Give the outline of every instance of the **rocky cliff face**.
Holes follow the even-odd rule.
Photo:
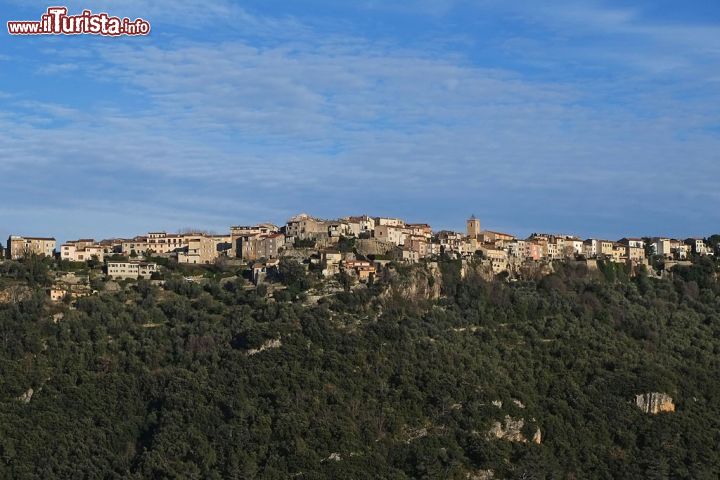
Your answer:
[[[383,298],[388,298],[394,295],[398,295],[403,298],[413,300],[435,300],[440,298],[441,293],[442,275],[436,263],[430,263],[424,266],[415,265],[407,272],[400,273],[396,271],[391,271],[388,273],[389,287],[382,295]]]
[[[28,300],[32,295],[32,290],[28,287],[24,285],[14,285],[16,286],[11,286],[4,289],[0,290],[0,303],[5,304],[12,303],[16,303],[21,301]]]
[[[259,348],[255,349],[251,349],[246,352],[246,356],[252,356],[267,350],[272,349],[280,348],[282,345],[281,339],[276,339],[272,340],[269,340],[262,344]]]
[[[34,389],[33,388],[29,388],[28,390],[18,397],[17,396],[17,400],[21,402],[26,404],[30,402],[32,398],[34,393]]]
[[[533,435],[532,442],[539,445],[542,441],[542,434],[540,428],[538,427]]]
[[[488,282],[494,279],[495,275],[492,269],[492,265],[488,262],[479,260],[467,261],[462,261],[461,274],[461,278],[465,279],[466,278],[479,277]]]
[[[466,479],[471,480],[492,480],[495,478],[493,469],[489,469],[485,470],[479,470],[474,472],[470,472],[466,474]]]
[[[504,423],[496,421],[488,432],[488,437],[500,439],[515,442],[520,442],[524,443],[528,441],[522,432],[522,428],[524,427],[524,419],[514,419],[508,415],[505,415]]]
[[[522,431],[525,424],[525,420],[521,418],[519,419],[515,419],[506,414],[504,419],[504,423],[496,421],[487,433],[487,436],[490,440],[494,438],[514,442],[527,443],[528,441]],[[542,440],[542,435],[540,430],[538,427],[532,437],[532,443],[540,444]]]
[[[635,402],[636,406],[641,409],[644,413],[653,414],[657,414],[663,412],[675,412],[675,406],[672,397],[664,393],[652,392],[650,393],[640,394],[636,395]]]

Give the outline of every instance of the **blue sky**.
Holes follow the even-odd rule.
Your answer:
[[[66,3],[73,14],[85,8],[152,22],[151,36],[126,38],[0,36],[0,234],[53,235],[59,238],[130,236],[152,230],[198,227],[221,232],[230,225],[269,221],[281,223],[300,210],[325,218],[362,213],[397,216],[443,228],[462,229],[469,214],[480,216],[484,227],[522,234],[543,230],[613,238],[629,235],[703,236],[720,231],[720,1],[576,1],[424,0],[292,1],[111,0],[78,2]],[[0,1],[3,29],[7,20],[38,19],[48,4],[30,0]]]

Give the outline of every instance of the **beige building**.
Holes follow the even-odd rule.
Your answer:
[[[52,302],[62,302],[68,295],[72,300],[76,300],[79,298],[90,296],[93,292],[88,286],[82,285],[73,285],[57,283],[47,290],[47,294]]]
[[[480,235],[481,239],[484,243],[491,243],[497,246],[501,246],[507,243],[514,241],[516,237],[510,234],[499,232],[491,231],[482,231]]]
[[[478,238],[481,233],[481,227],[480,220],[473,215],[466,221],[466,228],[467,236],[473,238]]]
[[[263,223],[253,226],[230,226],[230,232],[231,236],[239,236],[257,234],[265,234],[276,233],[280,231],[279,227],[271,223]]]
[[[583,255],[583,241],[576,237],[568,237],[564,239],[565,251],[566,257],[571,257],[575,255]]]
[[[672,258],[679,260],[684,260],[690,255],[691,251],[691,246],[680,240],[670,239],[670,250]]]
[[[445,253],[458,252],[460,249],[460,245],[466,237],[461,233],[450,231],[444,230],[437,233],[436,238],[437,242]]]
[[[153,273],[158,272],[158,267],[155,263],[134,261],[107,261],[107,275],[114,279],[137,279],[139,278],[150,279]]]
[[[687,238],[684,242],[690,249],[692,253],[699,255],[711,255],[714,253],[711,247],[707,246],[703,238]]]
[[[423,237],[427,240],[430,240],[432,237],[432,229],[430,225],[426,224],[406,224],[404,228],[405,234],[409,236],[419,236]]]
[[[645,243],[643,239],[639,238],[627,238],[627,237],[622,239],[618,242],[630,247],[639,248],[643,248],[644,250],[645,244]]]
[[[262,283],[270,276],[276,276],[278,272],[280,260],[278,259],[273,259],[262,263],[258,262],[258,263],[253,264],[251,271],[252,279],[254,284],[258,285]]]
[[[483,246],[479,249],[483,252],[483,257],[489,261],[492,267],[493,273],[497,274],[508,269],[508,259],[507,252],[501,249],[496,248],[489,246]]]
[[[359,238],[361,235],[370,236],[375,228],[375,219],[366,215],[360,216],[354,216],[346,217],[343,219],[347,224],[349,228],[351,234]]]
[[[628,259],[627,254],[627,247],[620,243],[613,242],[610,258],[613,262],[621,263],[626,261]]]
[[[171,234],[164,232],[152,232],[145,236],[140,236],[127,240],[122,243],[122,254],[126,255],[130,255],[134,253],[137,255],[143,255],[149,251],[157,255],[166,255],[187,247],[189,239],[199,235]]]
[[[360,266],[355,269],[358,279],[362,282],[366,282],[372,279],[376,275],[376,270],[375,266],[369,265],[371,266]]]
[[[401,253],[401,258],[404,263],[416,263],[420,261],[420,256],[418,252],[412,250],[406,246],[402,246],[400,251]]]
[[[398,218],[384,217],[375,217],[374,219],[376,228],[379,225],[386,226],[401,227],[405,226],[404,220]]]
[[[286,232],[288,236],[303,240],[310,239],[315,239],[321,236],[328,236],[328,222],[314,218],[304,213],[289,219],[286,226]]]
[[[658,237],[652,239],[652,248],[655,254],[661,256],[668,258],[672,258],[673,254],[671,250],[671,242],[669,238],[664,238]]]
[[[60,246],[60,251],[61,259],[73,262],[85,262],[94,258],[100,262],[104,261],[106,249],[105,247],[95,242],[94,239],[79,239],[81,240],[69,241]]]
[[[526,259],[528,256],[528,241],[522,240],[516,240],[507,244],[507,249],[509,256],[521,259]]]
[[[327,250],[322,252],[321,251],[322,274],[323,276],[328,277],[338,274],[340,271],[340,265],[342,258],[342,253],[336,250]]]
[[[343,221],[332,221],[326,222],[327,228],[327,232],[328,236],[332,238],[347,237],[353,235],[352,230],[350,226],[347,222]]]
[[[276,233],[280,231],[279,227],[270,223],[265,223],[253,226],[232,226],[230,229],[231,241],[234,251],[234,256],[241,257],[240,253],[238,249],[239,241],[240,237],[249,237],[255,235],[264,235]]]
[[[612,257],[614,248],[614,242],[606,240],[598,240],[597,247],[597,255],[599,256]]]
[[[546,247],[547,243],[538,241],[526,241],[526,250],[527,254],[526,259],[535,261],[539,261],[546,256]]]
[[[178,263],[207,265],[212,263],[222,256],[227,256],[231,249],[231,236],[227,235],[202,235],[187,239],[187,246],[185,251],[178,252]]]
[[[15,260],[20,259],[28,255],[37,255],[49,257],[53,257],[56,244],[56,239],[49,237],[27,237],[12,235],[8,239],[6,251],[7,258]]]
[[[540,245],[543,251],[542,257],[554,260],[558,260],[568,258],[572,258],[576,255],[583,255],[595,257],[597,253],[596,247],[598,240],[587,240],[584,242],[575,236],[563,234],[533,233],[527,240],[528,244],[533,243]]]
[[[598,240],[594,239],[588,239],[583,242],[583,255],[587,258],[596,258],[598,251]]]
[[[629,260],[637,262],[642,262],[645,258],[645,252],[644,247],[632,246],[626,246],[626,256]]]
[[[280,233],[274,233],[270,234],[258,234],[238,237],[237,242],[237,246],[238,256],[244,260],[248,261],[252,261],[263,258],[269,259],[279,257],[281,251],[285,248],[286,242],[286,238],[284,234]]]
[[[412,251],[416,253],[418,259],[426,258],[430,255],[430,251],[428,239],[424,236],[420,235],[413,235],[405,238],[404,244],[404,248],[408,250]]]
[[[350,274],[354,274],[360,281],[365,282],[371,279],[375,275],[376,271],[375,267],[370,262],[362,260],[347,260],[341,263],[342,270]]]
[[[475,254],[481,247],[482,243],[478,238],[474,237],[467,237],[460,243],[458,253],[463,256],[471,256]]]
[[[557,260],[563,258],[563,251],[564,243],[558,245],[557,241],[554,239],[545,243],[546,250],[546,254],[547,258],[553,260]]]
[[[58,285],[54,285],[47,290],[47,294],[52,302],[58,302],[62,301],[69,292],[64,286]]]
[[[127,240],[123,239],[115,238],[117,239],[105,239],[98,242],[98,243],[104,250],[105,254],[122,254],[122,249],[123,243]]]
[[[404,243],[406,234],[404,228],[400,226],[382,225],[376,225],[373,237],[380,241],[391,243],[398,246]]]

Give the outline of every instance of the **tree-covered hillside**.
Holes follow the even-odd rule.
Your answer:
[[[604,266],[598,272],[561,264],[552,275],[521,282],[487,281],[471,272],[462,280],[457,263],[441,263],[440,269],[441,299],[412,294],[394,284],[413,272],[384,276],[370,286],[322,297],[316,302],[306,296],[250,288],[244,279],[192,281],[170,275],[163,287],[143,281],[78,300],[75,307],[49,305],[42,290],[23,300],[0,305],[0,478],[213,478],[322,479],[490,478],[503,479],[671,478],[714,479],[720,477],[720,284],[715,261],[703,258],[691,267],[677,267],[673,276],[660,280],[642,274],[631,278],[624,269]],[[675,412],[645,414],[635,404],[635,395],[661,391],[674,399]],[[36,289],[38,273],[18,265],[6,271]],[[293,289],[309,288],[293,274]]]

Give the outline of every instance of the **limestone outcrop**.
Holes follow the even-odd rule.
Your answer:
[[[0,291],[0,304],[5,304],[16,303],[21,301],[28,300],[32,295],[32,290],[24,285],[14,285],[1,290]]]
[[[467,473],[466,476],[467,480],[492,480],[495,478],[493,469],[488,469],[486,470],[480,470],[473,472]]]
[[[26,404],[30,402],[32,398],[34,393],[34,389],[33,388],[29,388],[28,390],[18,397],[17,396],[17,400],[21,402]]]
[[[280,339],[275,339],[273,340],[269,340],[262,344],[259,348],[255,349],[249,349],[246,353],[247,356],[252,356],[262,352],[269,349],[274,349],[279,348],[283,345]]]
[[[525,422],[524,418],[515,419],[508,415],[505,415],[504,422],[496,421],[487,433],[487,439],[499,439],[513,442],[528,443],[528,440],[522,432]],[[533,435],[531,441],[536,444],[540,444],[542,440],[542,434],[540,428],[538,427]]]
[[[542,441],[542,433],[539,427],[538,427],[535,432],[532,439],[532,442],[539,445]]]
[[[388,279],[390,285],[380,297],[384,299],[390,298],[396,295],[402,298],[417,301],[439,299],[441,295],[442,275],[437,263],[430,263],[424,266],[414,265],[408,271],[401,273],[394,271],[387,272]]]
[[[510,441],[526,443],[527,439],[522,432],[525,423],[523,419],[514,419],[506,414],[504,422],[496,421],[488,432],[488,437]]]
[[[652,414],[656,414],[664,412],[675,412],[675,405],[672,397],[664,393],[654,392],[636,395],[634,404],[645,413]]]

